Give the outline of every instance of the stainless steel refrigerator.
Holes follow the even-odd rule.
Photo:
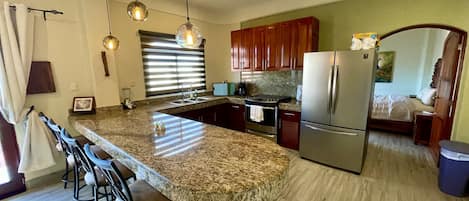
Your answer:
[[[365,159],[368,138],[367,121],[374,89],[374,81],[377,58],[377,52],[373,49],[361,51],[338,51],[305,53],[304,59],[301,124],[299,153],[301,157],[324,164],[353,172],[360,173]]]

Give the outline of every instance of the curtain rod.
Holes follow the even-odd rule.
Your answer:
[[[32,8],[28,7],[28,11],[32,11],[41,12],[43,13],[43,17],[46,22],[47,18],[46,20],[46,14],[49,13],[56,15],[63,15],[64,13],[64,12],[56,10],[48,10]],[[16,9],[16,6],[14,5],[10,5],[10,8]]]

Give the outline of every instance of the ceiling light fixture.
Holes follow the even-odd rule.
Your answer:
[[[108,17],[108,23],[109,35],[106,36],[103,40],[103,44],[106,49],[110,50],[114,50],[118,49],[119,45],[119,41],[116,37],[112,35],[111,30],[111,25],[110,12],[109,7],[108,0],[106,0],[106,4]]]
[[[181,25],[178,29],[176,35],[176,42],[181,46],[187,48],[199,48],[201,44],[203,39],[202,34],[197,26],[193,25],[190,21],[188,0],[186,0],[186,6],[187,22]]]
[[[148,15],[148,10],[145,4],[137,0],[133,1],[128,4],[127,11],[128,15],[130,16],[132,20],[137,21],[144,21],[147,19]]]

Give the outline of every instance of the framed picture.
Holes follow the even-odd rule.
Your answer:
[[[384,52],[379,52],[378,55],[378,61],[376,73],[376,82],[384,82],[388,83],[392,82],[393,76],[393,72],[395,55],[395,51],[386,51]]]
[[[96,105],[94,97],[74,97],[73,101],[72,112],[79,113],[93,113],[95,110]]]

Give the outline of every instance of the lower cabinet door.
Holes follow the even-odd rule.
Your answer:
[[[237,130],[243,132],[245,132],[245,122],[244,115],[245,109],[243,105],[231,104],[229,106],[228,129]]]
[[[280,116],[281,120],[280,124],[279,141],[278,141],[281,146],[292,149],[297,150],[299,149],[299,145],[300,123],[300,113],[296,112],[284,111],[280,111]]]

